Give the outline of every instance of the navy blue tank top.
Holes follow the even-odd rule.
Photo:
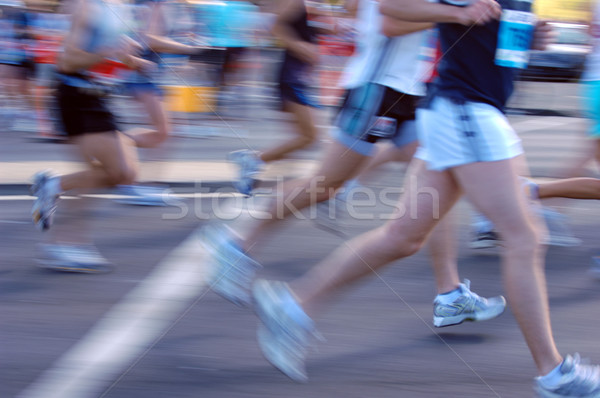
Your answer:
[[[284,56],[283,64],[281,66],[280,81],[288,83],[299,84],[305,84],[305,73],[310,69],[311,65],[301,60],[291,53],[290,51],[286,50]],[[290,22],[289,26],[302,40],[311,43],[315,43],[315,37],[312,29],[308,24],[308,14],[304,5],[302,11],[296,19]]]
[[[507,101],[513,90],[513,82],[517,69],[497,65],[495,61],[500,22],[495,20],[483,25],[479,25],[471,27],[453,23],[442,23],[438,24],[441,51],[443,55],[438,66],[438,77],[431,86],[427,96],[431,98],[437,95],[459,100],[487,103],[503,111]],[[503,10],[531,11],[531,1],[513,0],[498,0]],[[440,0],[440,3],[459,6],[469,1]]]

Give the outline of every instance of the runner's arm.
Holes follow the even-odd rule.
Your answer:
[[[501,6],[494,0],[478,0],[466,7],[460,7],[436,3],[432,3],[425,0],[382,0],[380,10],[383,15],[398,19],[415,22],[435,22],[456,23],[464,25],[471,25],[475,24],[482,25],[494,19],[499,19],[501,12]]]
[[[434,27],[433,23],[427,22],[410,22],[397,19],[386,16],[384,16],[383,20],[382,31],[385,36],[392,37],[405,35],[424,30],[429,29]]]

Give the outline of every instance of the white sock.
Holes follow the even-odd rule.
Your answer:
[[[561,362],[560,364],[547,374],[543,376],[542,375],[539,379],[544,386],[548,388],[552,388],[558,386],[561,380],[561,378],[563,374],[560,369],[563,363]]]
[[[436,295],[436,301],[440,302],[442,304],[449,304],[453,302],[459,297],[462,295],[462,290],[460,286],[455,289],[449,292],[441,294]]]
[[[47,183],[47,187],[50,193],[54,195],[55,196],[60,196],[63,192],[61,188],[60,179],[61,178],[57,176],[49,179]]]

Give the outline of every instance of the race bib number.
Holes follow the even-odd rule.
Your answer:
[[[369,131],[369,135],[378,137],[387,138],[392,137],[395,133],[397,124],[396,119],[393,118],[380,116],[376,118],[372,126]]]
[[[526,68],[529,58],[529,51],[534,30],[536,23],[536,16],[530,12],[510,10],[504,10],[501,17],[498,35],[498,41],[495,60],[496,65],[514,68]]]

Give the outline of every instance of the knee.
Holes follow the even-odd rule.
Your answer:
[[[394,220],[396,221],[388,222],[383,228],[383,233],[390,251],[392,252],[395,258],[399,258],[411,256],[417,253],[423,246],[427,235],[418,233],[412,228],[399,220]]]
[[[512,254],[529,256],[539,254],[543,249],[543,238],[546,236],[547,232],[544,227],[537,228],[533,226],[527,226],[515,231],[503,235],[502,237],[506,250],[512,253]]]
[[[136,179],[137,175],[137,171],[132,167],[124,167],[119,169],[109,170],[107,173],[108,185],[112,186],[121,185],[130,185],[134,183]]]

